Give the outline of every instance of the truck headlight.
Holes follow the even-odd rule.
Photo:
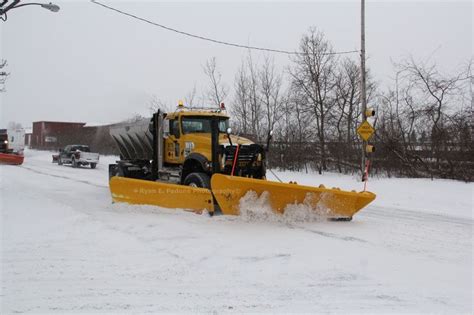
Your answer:
[[[184,156],[186,157],[193,151],[194,147],[194,143],[190,141],[189,141],[185,142]]]
[[[194,143],[190,141],[186,141],[185,144],[185,150],[189,151],[190,153],[194,148]]]

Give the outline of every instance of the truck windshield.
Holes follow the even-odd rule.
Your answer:
[[[183,117],[182,122],[182,129],[184,134],[191,133],[211,133],[211,118],[205,117]],[[228,127],[229,123],[229,118],[219,119],[219,132],[225,133]]]

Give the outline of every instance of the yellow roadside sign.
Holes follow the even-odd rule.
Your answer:
[[[362,139],[366,141],[370,138],[371,138],[375,131],[375,130],[370,123],[366,120],[357,128],[357,132]]]

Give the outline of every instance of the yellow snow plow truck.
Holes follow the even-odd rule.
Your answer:
[[[109,183],[113,201],[134,204],[156,205],[167,208],[179,208],[194,211],[207,210],[210,214],[219,213],[237,216],[240,212],[240,199],[250,192],[265,194],[269,206],[277,213],[284,213],[288,206],[301,204],[332,219],[339,220],[351,220],[353,215],[376,198],[371,192],[349,192],[334,188],[301,186],[291,182],[287,183],[274,182],[266,180],[266,154],[270,139],[268,139],[265,147],[237,135],[232,135],[229,126],[229,118],[223,107],[216,109],[187,109],[180,103],[176,111],[170,113],[156,112],[151,119],[138,120],[132,123],[123,123],[110,128],[110,133],[120,150],[120,160],[115,164],[109,165]]]

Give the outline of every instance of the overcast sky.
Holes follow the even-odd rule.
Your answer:
[[[247,52],[242,49],[226,47],[175,34],[112,12],[87,1],[53,1],[62,7],[56,14],[35,6],[24,7],[9,11],[7,22],[0,22],[1,39],[0,58],[7,60],[9,76],[5,92],[1,94],[0,128],[11,121],[19,122],[28,127],[34,121],[42,120],[105,123],[120,121],[136,113],[144,115],[149,114],[149,100],[154,95],[169,104],[175,104],[196,85],[198,90],[205,88],[207,82],[201,67],[208,58],[215,56],[225,82],[231,86],[236,71]],[[322,30],[338,51],[357,50],[360,46],[360,1],[264,2],[210,2],[106,1],[107,4],[162,24],[185,31],[221,40],[285,50],[296,50],[301,37],[312,25]],[[443,2],[425,1],[369,1],[366,5],[366,26],[368,65],[378,81],[387,82],[393,76],[391,60],[399,60],[411,54],[416,58],[430,58],[448,72],[473,55],[473,6],[471,1],[447,1]],[[286,55],[274,55],[276,64],[283,70],[291,63]],[[256,60],[264,56],[260,53],[254,53]],[[228,97],[227,104],[232,103],[232,97]]]

